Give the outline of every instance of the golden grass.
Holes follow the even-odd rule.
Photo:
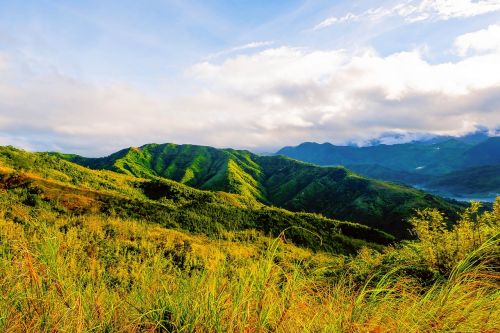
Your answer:
[[[15,208],[29,223],[23,225],[0,217],[0,331],[9,332],[442,332],[497,332],[500,325],[500,300],[498,266],[499,237],[487,241],[456,264],[449,277],[424,288],[412,275],[400,273],[404,266],[397,266],[381,273],[372,267],[383,267],[390,256],[407,256],[403,261],[419,260],[407,254],[408,249],[390,249],[384,255],[365,249],[355,258],[332,256],[294,247],[279,239],[269,239],[254,231],[228,234],[218,240],[188,234],[140,222],[106,218],[101,216],[59,217],[49,214],[34,217],[20,207]],[[360,282],[353,275],[366,272],[367,278]]]

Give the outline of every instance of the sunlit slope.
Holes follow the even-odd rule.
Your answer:
[[[379,228],[398,236],[407,236],[409,226],[405,221],[417,208],[430,207],[438,208],[453,218],[461,207],[442,199],[408,187],[362,177],[344,168],[338,167],[321,167],[278,156],[259,156],[246,151],[227,149],[218,149],[202,146],[166,144],[150,144],[137,148],[129,148],[103,158],[85,158],[73,155],[60,155],[70,160],[93,169],[108,169],[135,176],[152,178],[161,177],[175,180],[197,188],[211,190],[220,190],[241,195],[265,203],[293,210],[320,213],[332,218],[344,219]]]
[[[428,207],[436,207],[443,211],[451,218],[455,218],[455,212],[460,210],[460,207],[443,199],[409,187],[363,177],[342,167],[320,167],[313,165],[299,162],[283,157],[260,157],[261,164],[266,171],[265,186],[267,190],[269,200],[278,206],[297,211],[308,211],[320,213],[324,215],[357,222],[376,227],[398,236],[406,236],[409,229],[406,219],[417,209]]]
[[[463,224],[455,231],[428,227],[434,218],[417,221],[417,234],[423,239],[386,247],[382,253],[366,248],[351,256],[329,254],[296,247],[280,237],[273,240],[254,230],[221,233],[217,238],[195,235],[134,219],[125,219],[99,214],[82,214],[44,209],[46,205],[26,202],[19,196],[20,188],[0,189],[0,332],[312,332],[497,332],[500,322],[498,278],[499,238],[490,238],[498,229],[500,218],[500,200],[494,214],[465,214]]]
[[[217,190],[239,194],[265,200],[265,193],[259,182],[261,171],[259,166],[254,159],[255,155],[248,152],[228,149],[217,149],[210,147],[190,145],[159,144],[150,144],[137,148],[128,148],[103,158],[85,158],[75,155],[59,155],[77,163],[95,169],[107,169],[139,177],[150,178],[156,176],[174,180],[190,186],[202,189]]]
[[[109,171],[98,171],[89,169],[45,153],[29,153],[9,147],[0,147],[0,186],[3,196],[14,202],[36,208],[80,215],[88,213],[145,220],[171,228],[182,229],[215,237],[227,231],[254,229],[276,236],[286,229],[285,237],[294,243],[314,249],[320,249],[333,252],[349,253],[363,246],[379,246],[371,243],[386,244],[392,241],[392,237],[384,233],[359,224],[331,220],[318,215],[302,213],[294,213],[281,209],[268,207],[250,198],[236,194],[198,190],[167,179],[144,179]]]

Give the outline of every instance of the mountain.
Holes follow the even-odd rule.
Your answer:
[[[167,178],[202,190],[221,191],[238,194],[247,199],[299,212],[303,211],[323,214],[327,217],[355,222],[383,230],[399,237],[408,236],[409,225],[406,220],[416,209],[426,207],[435,207],[440,209],[450,217],[454,217],[461,207],[457,204],[409,187],[366,178],[352,172],[342,167],[321,167],[280,156],[259,156],[246,151],[190,145],[159,144],[150,144],[137,148],[129,148],[102,158],[86,158],[74,155],[57,155],[92,169],[106,169],[133,176],[152,179]]]
[[[435,178],[434,176],[413,172],[397,170],[375,164],[350,164],[345,166],[349,169],[354,171],[362,175],[377,179],[405,184],[423,184]]]
[[[448,229],[434,226],[443,224],[442,215],[433,210],[426,210],[411,218],[415,239],[394,244],[394,237],[363,225],[333,220],[315,214],[299,213],[268,207],[249,197],[233,193],[198,190],[174,181],[155,176],[140,178],[106,170],[93,170],[45,153],[30,153],[10,147],[0,147],[0,332],[261,332],[360,332],[436,331],[448,328],[462,332],[496,332],[499,325],[498,278],[500,199],[490,211],[480,212],[475,204],[459,216],[461,223]],[[315,176],[315,166],[302,170],[299,163],[282,158],[277,161],[269,158],[257,165],[264,171],[269,162],[275,170],[273,184],[281,183],[292,172],[303,178]],[[347,170],[335,167],[338,178]],[[320,168],[324,174],[329,177],[330,168]]]
[[[494,165],[492,166],[483,166],[463,169],[446,174],[435,179],[429,182],[426,186],[444,193],[460,193],[466,195],[496,196],[500,194],[500,165]]]
[[[278,151],[276,154],[290,157],[296,159],[320,165],[376,165],[393,170],[432,175],[441,173],[455,169],[461,162],[461,157],[472,146],[458,140],[451,139],[440,143],[429,144],[419,143],[410,143],[390,145],[380,145],[364,147],[348,146],[337,146],[327,143],[322,144],[312,143],[303,143],[296,147],[286,147]]]
[[[462,166],[467,167],[473,166],[496,165],[500,165],[500,137],[493,137],[476,145],[475,145],[469,149],[465,152],[463,161]]]
[[[482,135],[470,136],[470,137],[447,139],[441,138],[424,142],[417,142],[389,145],[378,145],[366,147],[344,146],[337,146],[330,144],[304,143],[294,147],[286,147],[280,150],[275,154],[286,156],[307,162],[325,166],[332,165],[343,165],[365,176],[426,188],[430,191],[443,191],[439,178],[444,177],[442,182],[451,177],[457,182],[457,186],[447,187],[448,194],[459,195],[466,193],[473,194],[485,193],[476,191],[480,190],[469,177],[474,175],[474,171],[461,173],[461,177],[454,177],[455,173],[464,170],[481,166],[489,166],[492,170],[500,167],[500,137],[491,137],[484,139]],[[491,185],[487,190],[492,193],[500,193],[500,187]]]
[[[216,237],[227,231],[235,231],[252,229],[276,236],[285,230],[286,239],[310,249],[341,253],[352,253],[364,246],[377,248],[379,244],[388,244],[395,239],[386,233],[359,224],[329,219],[315,214],[290,212],[284,209],[269,207],[238,194],[198,190],[165,178],[144,179],[109,171],[98,171],[89,169],[46,153],[30,153],[10,147],[0,147],[0,199],[5,197],[4,190],[11,197],[5,205],[11,207],[8,214],[16,218],[22,225],[24,213],[20,215],[15,212],[16,207],[20,205],[30,207],[36,211],[42,210],[75,216],[93,214],[111,216],[126,219],[135,219],[157,224],[167,228],[174,228]]]

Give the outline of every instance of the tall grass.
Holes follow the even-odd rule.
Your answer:
[[[497,332],[500,325],[500,297],[499,284],[500,240],[498,230],[454,262],[447,274],[439,272],[429,260],[425,242],[416,242],[380,253],[366,249],[354,257],[334,256],[298,248],[284,242],[284,238],[270,239],[256,232],[232,233],[223,239],[217,240],[194,236],[137,221],[105,218],[91,215],[77,217],[59,216],[41,211],[34,215],[19,206],[16,211],[23,219],[14,221],[0,215],[0,330],[6,332],[439,332]],[[433,272],[435,276],[424,281],[418,275],[422,272]]]

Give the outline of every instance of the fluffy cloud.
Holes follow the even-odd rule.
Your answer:
[[[177,140],[183,140],[182,133],[188,133],[196,129],[197,119],[185,113],[172,117],[167,101],[154,96],[150,96],[134,88],[121,83],[114,83],[103,85],[97,85],[52,73],[39,74],[18,72],[13,69],[1,72],[0,80],[0,144],[11,144],[33,150],[54,150],[73,151],[91,155],[111,152],[118,148],[156,140],[163,141],[169,137],[168,133],[178,133]]]
[[[469,33],[459,36],[455,41],[455,45],[459,54],[464,57],[467,53],[474,52],[483,52],[496,51],[500,52],[500,25],[491,25],[486,29],[480,30],[476,32]]]
[[[345,50],[322,51],[285,47],[266,49],[252,54],[229,57],[221,63],[205,62],[194,65],[187,72],[187,78],[195,85],[187,96],[162,94],[152,95],[120,82],[99,85],[74,79],[49,71],[39,73],[18,71],[10,61],[16,57],[0,57],[0,98],[0,144],[11,144],[37,150],[60,150],[92,155],[101,155],[123,147],[151,142],[176,142],[272,150],[281,146],[307,141],[327,141],[339,143],[354,141],[361,143],[388,132],[406,133],[425,132],[456,135],[468,132],[483,124],[493,130],[500,125],[500,52],[494,47],[470,36],[494,35],[497,26],[456,38],[457,51],[465,55],[458,61],[431,65],[417,50],[381,56],[369,48],[355,53]]]
[[[399,16],[410,22],[414,22],[428,20],[447,20],[453,18],[471,17],[500,10],[500,0],[481,0],[477,1],[467,0],[410,0],[403,3],[400,3],[391,7],[381,7],[367,10],[359,14],[348,13],[340,17],[332,16],[322,21],[314,27],[314,30],[322,29],[340,23],[364,20],[374,21],[393,16]]]
[[[264,138],[270,141],[289,143],[307,140],[344,142],[352,138],[360,143],[386,131],[407,132],[428,132],[457,135],[474,130],[479,124],[488,124],[493,129],[500,124],[500,77],[496,74],[500,67],[500,54],[496,52],[485,52],[465,57],[459,61],[437,64],[428,63],[418,51],[402,52],[383,57],[370,49],[354,54],[344,50],[326,51],[313,51],[283,47],[264,51],[251,55],[240,56],[229,59],[221,64],[201,63],[192,68],[191,73],[201,80],[211,93],[231,99],[251,110],[248,114],[243,111],[239,112],[238,118],[246,117],[249,124],[268,133]]]

